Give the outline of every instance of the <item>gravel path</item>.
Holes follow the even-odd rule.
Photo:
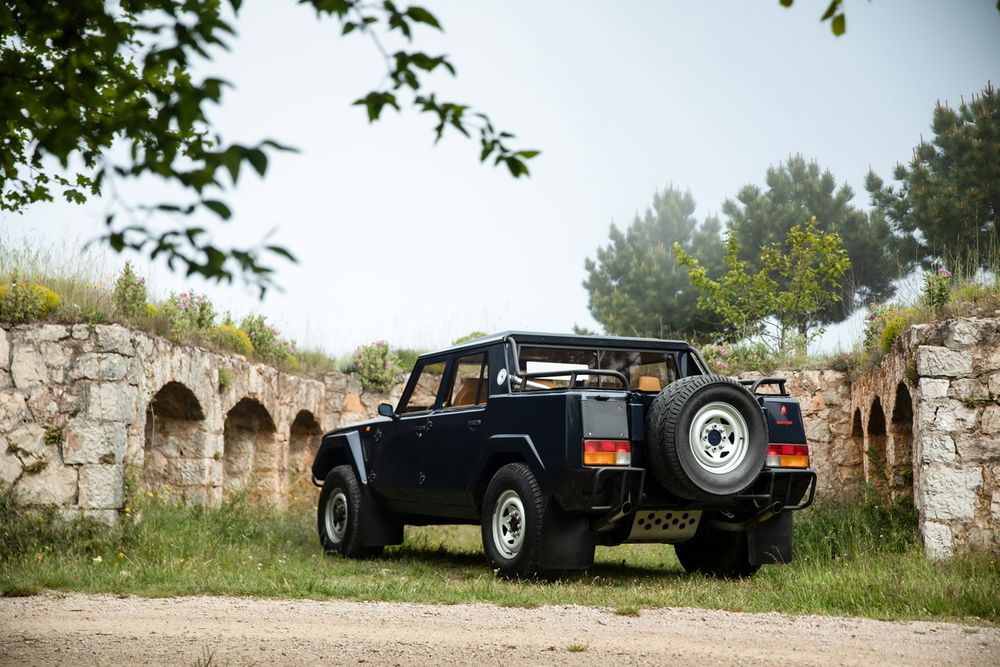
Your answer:
[[[191,597],[156,599],[76,594],[48,594],[34,597],[0,599],[0,664],[67,665],[204,664],[210,656],[212,665],[335,663],[340,664],[517,665],[544,664],[759,665],[763,664],[842,665],[1000,665],[1000,629],[927,622],[895,623],[852,618],[739,613],[685,608],[644,610],[639,617],[619,616],[610,611],[585,607],[504,608],[491,605],[430,605],[328,601],[266,600],[220,597]]]

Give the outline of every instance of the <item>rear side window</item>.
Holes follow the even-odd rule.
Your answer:
[[[489,389],[488,383],[489,373],[486,352],[461,357],[455,362],[449,383],[448,399],[442,407],[447,408],[469,407],[485,405],[487,401]]]
[[[416,377],[416,381],[410,393],[401,403],[396,412],[400,413],[410,413],[430,411],[435,407],[445,367],[444,362],[437,362],[429,363],[419,361],[413,372]]]
[[[611,377],[585,374],[587,369],[612,370],[620,372],[627,378],[632,389],[640,391],[657,392],[680,377],[675,353],[671,351],[626,350],[521,346],[518,352],[521,373],[531,373],[536,375],[526,383],[525,390],[563,389],[568,387],[570,380],[569,371],[579,371],[575,377],[575,388],[615,387],[619,384]],[[546,376],[549,371],[552,375]]]

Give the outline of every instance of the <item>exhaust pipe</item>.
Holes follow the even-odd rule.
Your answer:
[[[602,531],[611,527],[628,515],[634,510],[629,496],[618,509],[613,511],[601,518],[597,520],[592,524],[592,528],[597,531]]]

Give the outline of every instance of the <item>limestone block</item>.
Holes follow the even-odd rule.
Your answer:
[[[955,444],[953,439],[950,435],[942,434],[935,434],[931,435],[924,435],[920,440],[920,460],[924,463],[950,463],[955,460],[956,452]]]
[[[89,418],[97,420],[130,422],[137,418],[137,392],[135,388],[125,383],[91,383],[88,388],[86,414]]]
[[[982,482],[982,473],[979,467],[968,469],[957,469],[942,465],[929,465],[925,468],[922,489],[922,508],[927,519],[941,521],[972,519],[974,514],[978,488]]]
[[[73,351],[71,347],[65,343],[55,342],[42,342],[38,346],[41,355],[48,369],[48,377],[50,382],[61,383],[65,381],[66,370],[69,365],[72,358]]]
[[[945,400],[939,399],[933,402],[925,402],[921,407],[919,418],[919,425],[922,432],[934,431],[951,432],[967,431],[973,429],[976,425],[978,412],[978,408],[968,406],[956,400]]]
[[[982,338],[989,323],[973,318],[969,319],[958,319],[950,321],[946,327],[944,334],[944,345],[950,349],[959,350],[966,350],[975,345]]]
[[[939,379],[923,377],[919,379],[918,392],[923,399],[930,399],[943,398],[948,395],[949,383],[948,379]]]
[[[994,405],[985,407],[981,419],[981,430],[984,435],[995,435],[1000,434],[1000,406]]]
[[[90,335],[90,326],[83,324],[76,325],[73,325],[71,329],[71,335],[74,340],[80,341],[87,340]]]
[[[70,379],[75,380],[81,379],[98,381],[115,382],[122,380],[125,376],[129,366],[129,362],[126,358],[116,354],[101,353],[80,354],[69,373]]]
[[[123,506],[124,481],[123,468],[119,465],[99,465],[84,465],[79,468],[79,507],[86,509],[116,509]]]
[[[31,325],[19,328],[24,341],[31,343],[56,342],[64,339],[69,336],[69,327],[64,325],[50,324],[43,324],[41,325]]]
[[[175,464],[178,473],[179,483],[185,487],[202,486],[210,486],[214,460],[210,459],[178,459]]]
[[[961,437],[956,440],[959,455],[963,463],[976,462],[991,462],[1000,460],[1000,440],[994,437],[977,438],[965,437]]]
[[[996,398],[1000,397],[1000,371],[992,373],[988,377],[988,384],[987,386],[989,394]]]
[[[96,336],[98,350],[105,352],[110,352],[126,356],[133,356],[135,351],[131,339],[131,335],[129,330],[118,325],[96,325],[94,329]]]
[[[21,461],[27,465],[45,458],[47,446],[45,440],[45,428],[37,424],[29,422],[21,425],[7,434],[7,448],[19,457]]]
[[[17,392],[0,392],[0,434],[7,433],[11,431],[21,424],[28,420],[30,416],[24,396]]]
[[[126,379],[129,384],[136,385],[141,384],[144,377],[144,367],[140,357],[138,355],[129,362],[126,374]]]
[[[982,401],[987,399],[987,387],[977,379],[965,379],[952,380],[948,393],[949,397],[965,401]]]
[[[78,477],[76,468],[62,465],[57,461],[49,461],[41,470],[33,474],[24,473],[14,488],[23,502],[30,504],[50,504],[66,506],[74,502],[78,493]]]
[[[10,369],[10,347],[7,330],[0,328],[0,370],[7,371]]]
[[[807,441],[809,443],[829,443],[831,439],[830,429],[826,421],[818,418],[804,419],[804,424]]]
[[[20,389],[25,390],[42,384],[48,381],[47,367],[41,353],[33,346],[21,344],[16,344],[13,348],[13,352],[11,364],[11,371],[15,386]]]
[[[9,450],[5,439],[0,436],[0,484],[9,485],[13,483],[21,474],[23,468],[21,462],[13,452]]]
[[[992,495],[990,508],[993,521],[1000,525],[1000,490],[995,490]]]
[[[954,551],[954,547],[953,536],[950,528],[946,525],[940,523],[928,522],[924,522],[921,527],[925,551],[928,557],[934,560],[942,560],[950,557]]]
[[[924,376],[962,377],[972,373],[972,356],[968,353],[943,347],[931,346],[920,346],[917,350],[916,356],[918,375]]]
[[[126,446],[126,427],[124,423],[96,421],[78,417],[70,421],[64,431],[63,460],[68,464],[123,463]]]

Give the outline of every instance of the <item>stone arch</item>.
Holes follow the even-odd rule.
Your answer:
[[[867,444],[865,461],[866,479],[876,490],[884,491],[887,483],[887,463],[886,459],[887,447],[887,436],[885,415],[880,398],[876,397],[873,401],[870,408],[866,433]]]
[[[894,494],[902,494],[912,496],[913,490],[913,405],[910,393],[905,383],[901,382],[897,386],[891,418],[890,427],[892,439],[892,444],[889,473],[889,484]]]
[[[322,435],[322,430],[313,413],[307,410],[300,410],[296,415],[290,427],[289,435],[288,486],[289,490],[296,486],[309,484],[311,480],[310,468]]]
[[[163,490],[176,489],[179,495],[186,496],[195,487],[204,487],[208,484],[207,475],[199,476],[196,468],[207,470],[206,459],[206,448],[205,413],[200,402],[191,389],[178,381],[169,381],[154,394],[146,408],[144,434],[143,480],[148,487]],[[201,460],[199,464],[192,464],[188,462]]]
[[[258,499],[277,500],[280,496],[281,452],[274,421],[266,408],[259,401],[245,396],[229,410],[225,418],[223,436],[223,488],[226,493],[241,489],[253,480],[254,486],[252,495]]]

